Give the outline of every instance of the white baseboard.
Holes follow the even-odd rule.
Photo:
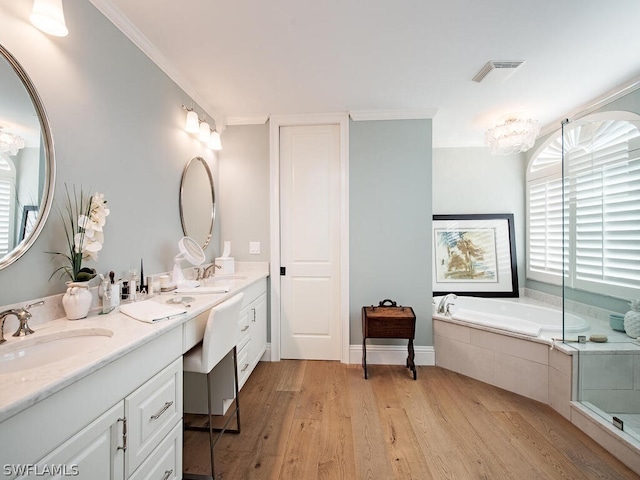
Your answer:
[[[406,346],[394,345],[367,345],[367,364],[376,365],[406,365],[408,352]],[[435,351],[433,346],[419,346],[414,347],[415,357],[414,361],[416,365],[421,366],[427,365],[431,366],[435,365]],[[350,353],[349,364],[358,364],[362,363],[362,345],[350,345]]]
[[[367,363],[373,365],[406,365],[407,353],[407,346],[382,345],[367,345]],[[417,366],[435,366],[435,351],[433,346],[419,346],[414,348],[415,356],[414,362]],[[362,361],[362,345],[350,345],[349,358],[349,364],[360,364]],[[260,361],[271,361],[271,344],[267,343],[266,349]]]

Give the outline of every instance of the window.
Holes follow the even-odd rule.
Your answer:
[[[562,175],[562,138],[556,137],[532,158],[527,173],[527,278],[561,285],[563,269],[567,286],[578,289],[623,298],[636,298],[640,289],[640,130],[640,117],[626,113],[623,119],[615,119],[616,113],[608,112],[606,119],[602,114],[565,126],[564,149],[565,153],[564,178],[564,198]]]
[[[15,169],[11,161],[1,156],[0,157],[0,257],[4,256],[13,248],[14,222],[13,223],[15,205],[14,203],[15,179]]]

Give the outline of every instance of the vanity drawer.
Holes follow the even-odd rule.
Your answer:
[[[181,357],[125,398],[125,415],[127,419],[127,442],[128,446],[125,458],[125,471],[127,476],[133,473],[181,419],[183,409],[182,400],[183,370]]]
[[[250,311],[251,311],[249,307],[243,307],[240,312],[238,322],[238,338],[237,345],[240,350],[242,344],[243,345],[245,338],[248,338],[250,327]]]
[[[237,358],[238,380],[238,391],[243,386],[249,375],[251,373],[249,356],[250,344],[250,339],[237,352]]]
[[[149,480],[153,479],[162,480],[177,480],[182,478],[182,424],[180,421],[167,436],[143,463],[129,480]]]

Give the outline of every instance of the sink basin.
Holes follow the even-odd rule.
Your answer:
[[[103,328],[82,328],[42,334],[35,333],[27,337],[0,345],[0,375],[18,372],[23,370],[41,367],[62,360],[80,355],[84,355],[107,344],[113,334],[111,330]]]

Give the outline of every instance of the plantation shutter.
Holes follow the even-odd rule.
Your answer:
[[[615,286],[640,288],[640,153],[637,129],[618,130],[613,139],[610,131],[606,146],[578,149],[568,155],[568,172],[571,179],[570,202],[574,208],[575,240],[575,287],[611,294],[615,292]]]
[[[563,240],[562,236],[563,224],[562,182],[559,176],[546,177],[528,182],[529,216],[529,271],[541,274],[561,276],[563,267]]]
[[[0,158],[0,257],[6,255],[10,249],[10,240],[13,230],[11,220],[11,215],[13,211],[13,201],[12,203],[14,183],[11,167],[5,159]]]

